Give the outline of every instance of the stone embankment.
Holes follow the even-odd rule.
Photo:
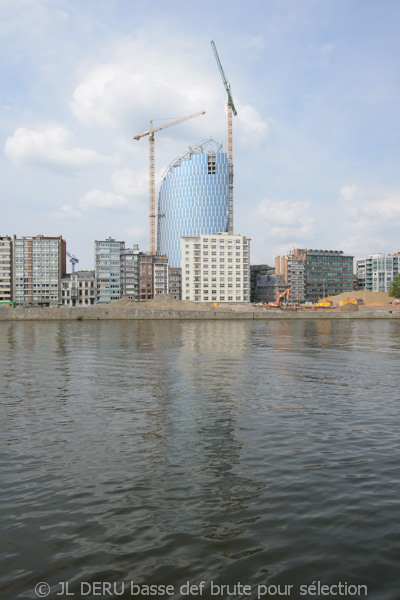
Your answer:
[[[125,298],[109,304],[89,307],[15,308],[0,308],[0,320],[86,320],[166,320],[170,319],[185,320],[275,320],[312,319],[316,320],[337,319],[400,319],[400,308],[389,305],[378,306],[346,307],[339,309],[299,310],[237,305],[233,306],[212,306],[202,303],[183,301],[177,301],[167,296],[160,296],[152,301],[137,303]]]

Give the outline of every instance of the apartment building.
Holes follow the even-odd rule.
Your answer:
[[[124,264],[125,242],[116,240],[111,237],[105,240],[95,241],[95,267],[96,289],[96,303],[108,303],[120,299],[124,294]]]
[[[164,255],[155,255],[154,258],[154,296],[161,294],[168,294],[168,279],[169,275],[168,262],[168,258]]]
[[[18,238],[14,234],[12,247],[13,299],[18,306],[36,305],[41,306],[54,306],[61,302],[62,298],[61,280],[66,272],[66,242],[60,237],[46,237],[42,235]]]
[[[0,236],[0,302],[10,302],[12,299],[12,239],[8,236]]]
[[[220,233],[209,235],[187,236],[181,238],[182,290],[182,299],[194,301],[215,302],[250,302],[250,239],[241,235],[231,235],[227,233]]]
[[[357,285],[359,289],[364,289],[375,292],[388,292],[395,277],[400,274],[400,253],[392,254],[377,253],[369,256],[368,258],[358,260],[356,264],[357,266]]]
[[[168,293],[168,258],[164,255],[153,255],[149,253],[141,253],[139,255],[139,300],[144,301],[153,299],[155,295]]]
[[[124,274],[125,288],[124,295],[134,301],[139,301],[139,259],[140,261],[139,252],[139,245],[135,244],[132,248],[125,249],[124,256]]]
[[[178,300],[182,298],[182,283],[181,268],[169,267],[168,280],[168,292],[173,298]]]

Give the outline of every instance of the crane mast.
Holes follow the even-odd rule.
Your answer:
[[[205,114],[204,110],[175,120],[154,129],[152,120],[150,123],[149,131],[132,138],[138,140],[145,136],[149,136],[149,216],[150,238],[150,254],[155,255],[155,220],[157,216],[155,209],[155,144],[154,133],[198,116]]]
[[[72,273],[75,273],[75,266],[78,262],[79,264],[79,259],[74,255],[66,251],[66,254],[70,257],[70,261],[72,264]]]
[[[227,108],[228,141],[229,176],[229,209],[228,232],[233,235],[233,115],[236,116],[237,112],[233,100],[231,92],[231,88],[225,74],[220,60],[217,51],[214,41],[211,41],[211,45],[213,49],[215,57],[223,82],[228,97]]]

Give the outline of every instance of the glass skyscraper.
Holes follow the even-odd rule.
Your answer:
[[[206,234],[224,233],[228,231],[229,203],[229,162],[228,155],[222,152],[222,145],[216,143],[211,139],[192,148],[184,155],[175,160],[168,168],[164,175],[159,194],[158,215],[157,252],[168,256],[170,268],[179,268],[181,264],[181,256],[180,241],[182,236],[195,236]]]

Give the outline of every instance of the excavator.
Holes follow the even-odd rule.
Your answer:
[[[290,290],[288,289],[286,290],[280,294],[278,296],[275,303],[272,302],[268,303],[268,306],[273,307],[279,308],[280,307],[280,303],[284,298],[286,295],[286,302],[288,301],[290,293]]]

